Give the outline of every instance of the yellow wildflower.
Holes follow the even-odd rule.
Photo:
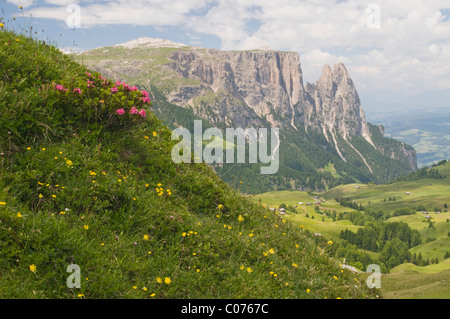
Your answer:
[[[84,225],[83,227],[86,231],[87,229],[88,231],[89,227],[88,225]]]
[[[6,202],[0,202],[0,205],[6,205]]]
[[[312,290],[308,289],[306,291],[307,293],[311,293],[309,292]]]
[[[158,135],[156,132],[155,132],[152,133],[154,138],[155,137]]]
[[[135,286],[131,287],[135,290],[137,289],[137,286]]]
[[[84,297],[84,294],[78,294],[78,298],[80,298]]]
[[[296,268],[299,266],[295,263],[292,263],[292,265],[295,269]]]
[[[241,265],[240,268],[242,270],[244,270],[245,266],[243,265]]]
[[[144,240],[149,240],[149,237],[146,233],[143,237]]]
[[[249,273],[253,272],[252,271],[252,270],[249,266],[247,269],[248,274]]]
[[[159,277],[156,278],[157,283],[162,283],[163,282],[161,278]]]
[[[168,285],[171,283],[171,279],[168,277],[167,276],[164,280],[164,283]]]
[[[36,272],[37,268],[34,264],[33,264],[29,266],[30,271],[34,273]]]
[[[154,294],[153,292],[150,296],[151,298],[152,296],[152,298],[156,296],[155,292]]]
[[[18,212],[17,215],[18,218],[21,218],[22,216],[20,212]]]
[[[326,243],[332,245],[333,243],[331,240]]]
[[[244,220],[245,219],[241,216],[243,215],[239,215],[238,220],[239,222],[243,222]]]
[[[222,210],[224,206],[221,204],[220,203],[217,207],[217,209]]]

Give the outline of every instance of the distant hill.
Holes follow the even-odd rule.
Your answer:
[[[418,167],[428,166],[441,160],[450,158],[450,106],[445,108],[413,109],[397,111],[370,114],[369,120],[374,123],[383,124],[386,136],[399,140],[413,146],[417,153]]]
[[[428,168],[424,168],[410,174],[392,183],[378,186],[372,183],[341,185],[323,193],[281,191],[265,193],[255,196],[256,202],[267,204],[271,207],[278,208],[282,205],[286,208],[286,218],[323,238],[331,239],[336,250],[335,256],[352,266],[363,270],[371,263],[382,265],[381,291],[386,298],[448,298],[450,289],[450,214],[449,210],[450,200],[450,162],[441,161]]]

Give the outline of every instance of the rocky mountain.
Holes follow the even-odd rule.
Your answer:
[[[257,177],[253,166],[230,167],[219,165],[216,171],[232,184],[243,177],[248,180],[248,190],[254,192],[276,188],[322,189],[344,182],[385,182],[417,168],[415,151],[412,147],[392,139],[385,138],[382,129],[367,122],[356,88],[345,66],[341,62],[333,67],[324,66],[322,74],[315,84],[308,83],[304,84],[299,53],[268,50],[224,51],[194,47],[159,39],[142,38],[120,45],[92,50],[74,56],[76,60],[108,76],[149,90],[154,100],[155,111],[166,124],[173,127],[200,118],[211,125],[223,129],[227,127],[279,127],[282,141],[280,148],[280,169],[276,176]],[[250,186],[251,182],[260,186]]]

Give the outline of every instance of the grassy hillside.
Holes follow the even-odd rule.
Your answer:
[[[262,194],[255,197],[257,202],[266,203],[271,207],[278,208],[282,203],[288,207],[286,218],[314,232],[330,238],[337,243],[341,243],[340,233],[344,228],[356,233],[364,226],[353,225],[349,220],[334,220],[325,213],[332,211],[339,213],[357,213],[355,209],[340,205],[334,198],[347,198],[357,206],[361,205],[366,210],[383,211],[387,217],[385,223],[405,222],[412,230],[419,231],[422,243],[409,249],[410,254],[416,258],[420,255],[423,260],[432,262],[427,266],[417,266],[411,263],[404,263],[390,270],[388,274],[383,275],[382,282],[382,292],[386,298],[449,298],[450,286],[450,259],[443,259],[450,251],[450,216],[448,210],[450,199],[449,187],[450,183],[450,166],[448,162],[407,176],[400,181],[385,185],[363,184],[352,184],[339,186],[327,192],[319,194],[320,199],[325,199],[318,211],[314,205],[306,206],[306,202],[314,203],[317,199],[312,196],[316,194],[301,192],[274,192]],[[359,249],[376,261],[381,253]],[[406,209],[410,211],[411,215],[393,216],[394,212]],[[423,210],[427,210],[428,214],[422,214]],[[296,204],[303,201],[303,205]],[[430,218],[431,224],[425,216]]]
[[[450,299],[450,258],[441,263],[423,267],[419,267],[412,264],[403,264],[393,269],[390,274],[384,275],[382,277],[382,289],[386,298],[429,299]]]
[[[337,261],[327,255],[331,245],[318,242],[306,231],[228,187],[208,166],[201,164],[174,164],[171,160],[171,133],[150,111],[146,93],[121,83],[115,83],[79,65],[53,47],[1,29],[0,39],[0,228],[0,298],[338,298],[364,298],[374,295],[357,276],[346,270],[342,272]],[[72,264],[79,265],[81,274],[81,288],[69,288],[66,284],[70,274],[66,268]]]

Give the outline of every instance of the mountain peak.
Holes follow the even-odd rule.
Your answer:
[[[141,37],[137,39],[136,39],[120,44],[114,45],[117,47],[125,47],[130,49],[138,47],[154,48],[163,47],[168,47],[177,48],[184,47],[188,46],[182,43],[179,43],[164,39],[156,38],[145,37]]]

